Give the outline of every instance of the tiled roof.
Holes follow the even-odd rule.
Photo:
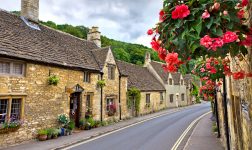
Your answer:
[[[42,25],[38,25],[41,30],[35,30],[26,25],[23,20],[19,17],[8,12],[0,10],[0,56],[12,57],[40,62],[70,67],[74,67],[82,69],[99,70],[99,67],[94,57],[91,52],[92,49],[97,49],[98,47],[92,42],[80,39],[65,33],[46,27]]]
[[[167,83],[169,75],[169,73],[164,71],[163,66],[162,68],[163,63],[152,61],[150,63],[153,68],[161,78],[165,84]]]
[[[183,77],[186,85],[187,87],[190,83],[190,80],[193,80],[193,78],[191,74],[185,74]]]
[[[177,72],[178,73],[171,73],[174,83],[174,85],[180,85],[180,81],[181,77],[180,79],[181,75],[181,74]]]
[[[149,72],[147,68],[124,62],[120,61],[117,61],[117,64],[121,75],[128,76],[128,88],[136,87],[137,88],[142,91],[165,91],[165,89],[159,81]]]
[[[103,68],[107,57],[108,52],[110,48],[111,47],[103,47],[105,48],[101,48],[92,50],[92,54],[93,53],[95,57],[98,62],[101,69]]]

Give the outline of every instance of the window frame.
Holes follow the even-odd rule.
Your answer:
[[[8,59],[1,58],[0,64],[1,62],[5,63],[9,63],[10,64],[9,73],[1,73],[0,71],[0,76],[8,76],[21,77],[25,77],[26,66],[25,62],[16,60]],[[13,71],[14,67],[13,68],[14,64],[20,64],[22,67],[22,74],[16,74],[12,73],[15,71]]]
[[[171,78],[169,78],[168,83],[169,81],[169,85],[173,85],[173,79]]]
[[[91,73],[87,71],[84,71],[83,80],[83,82],[87,83],[91,83]]]
[[[173,103],[174,101],[174,94],[169,94],[170,103]]]
[[[106,112],[109,112],[110,111],[108,106],[111,105],[115,105],[115,98],[113,97],[106,97]],[[112,104],[108,104],[108,100],[112,100]]]
[[[164,92],[160,92],[160,104],[163,104],[164,100]]]
[[[145,103],[147,107],[150,107],[151,99],[151,94],[150,93],[146,93],[145,98],[146,96]]]
[[[19,117],[18,121],[19,120],[23,120],[24,114],[24,104],[25,98],[22,96],[0,96],[0,101],[3,100],[7,100],[8,105],[7,106],[7,117],[5,118],[5,122],[9,122],[10,120],[7,119],[10,118],[12,113],[12,103],[13,99],[20,99],[20,106],[19,110],[20,108]]]
[[[109,64],[107,65],[108,69],[108,79],[111,80],[115,80],[115,74],[116,66],[112,64]]]
[[[185,94],[183,92],[181,95],[181,101],[185,101]]]

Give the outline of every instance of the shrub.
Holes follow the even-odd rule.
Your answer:
[[[64,126],[66,126],[69,122],[70,120],[67,114],[60,114],[58,117],[58,121]]]
[[[42,129],[38,131],[38,135],[47,135],[48,134],[47,130],[43,129]]]
[[[49,77],[48,82],[49,85],[53,85],[56,86],[58,84],[59,80],[59,78],[55,75],[53,75]]]
[[[70,121],[67,126],[69,130],[73,130],[75,127],[75,123],[72,121]]]
[[[54,130],[55,129],[49,128],[47,129],[46,130],[48,136],[54,135],[53,134]]]
[[[97,86],[101,88],[105,86],[106,86],[105,80],[98,80],[97,82]]]

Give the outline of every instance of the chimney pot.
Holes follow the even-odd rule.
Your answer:
[[[101,47],[101,32],[100,34],[99,29],[100,28],[96,27],[93,26],[89,31],[87,36],[87,40],[92,41],[99,47]]]

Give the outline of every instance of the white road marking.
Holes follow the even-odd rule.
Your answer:
[[[210,113],[212,112],[210,111],[200,116],[193,121],[182,134],[177,141],[176,141],[171,150],[177,150],[178,147],[181,143],[190,130],[197,122],[198,121],[205,116]]]
[[[119,129],[117,129],[108,133],[106,133],[102,135],[95,137],[91,139],[86,140],[82,142],[74,144],[70,146],[68,146],[64,148],[61,149],[64,150],[68,150],[72,148],[76,147],[89,142],[96,140],[108,135],[115,133],[133,126],[135,126],[142,123],[146,122],[150,120],[152,120],[156,118],[157,118],[170,114],[183,110],[188,108],[188,107],[187,107],[185,108],[184,108],[172,111],[173,112],[169,112],[162,114],[159,115],[148,119],[143,120],[133,124],[123,127]],[[190,107],[189,108],[190,108],[195,107],[195,105]],[[56,149],[58,149],[57,147]]]

